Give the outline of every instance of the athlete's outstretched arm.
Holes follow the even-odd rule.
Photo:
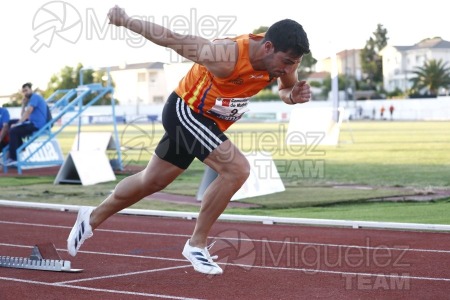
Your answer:
[[[122,26],[132,31],[141,35],[150,41],[158,45],[172,49],[182,56],[197,63],[201,64],[208,68],[213,74],[219,77],[227,76],[234,67],[237,55],[237,45],[232,41],[224,40],[213,42],[201,37],[193,35],[184,35],[176,33],[167,28],[154,23],[129,17],[122,8],[115,6],[109,10],[108,16],[111,25]]]

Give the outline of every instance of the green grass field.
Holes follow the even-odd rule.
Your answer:
[[[450,190],[450,122],[359,122],[343,123],[339,147],[287,146],[284,141],[287,124],[259,123],[236,123],[228,132],[230,139],[243,151],[265,151],[271,154],[286,188],[285,192],[242,200],[260,206],[252,209],[228,208],[226,213],[252,214],[297,217],[388,221],[424,223],[449,224],[450,198],[420,203],[408,201],[396,202],[377,202],[392,196],[405,196],[424,193],[432,195],[435,190]],[[73,185],[52,185],[53,177],[24,178],[1,178],[2,199],[96,205],[114,188],[116,181],[88,187]],[[119,126],[119,139],[123,148],[123,164],[146,164],[163,132],[162,125],[133,124]],[[195,160],[189,169],[164,191],[169,193],[195,195],[203,173],[203,165]],[[133,206],[137,208],[198,211],[198,206],[173,204],[155,199],[155,201],[143,201]],[[65,154],[71,149],[77,126],[67,128],[57,137]],[[82,131],[112,131],[112,125],[82,126]]]

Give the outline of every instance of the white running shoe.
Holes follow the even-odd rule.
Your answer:
[[[195,270],[201,273],[212,275],[219,275],[223,273],[223,270],[212,260],[219,258],[216,256],[211,257],[208,250],[214,245],[214,243],[209,246],[205,248],[201,248],[190,246],[188,239],[185,245],[182,253],[184,257],[190,261],[193,266]]]
[[[86,239],[90,238],[93,234],[92,229],[90,225],[90,216],[93,210],[93,207],[80,207],[78,214],[77,219],[74,226],[71,231],[67,240],[67,250],[70,255],[75,256],[80,247]]]

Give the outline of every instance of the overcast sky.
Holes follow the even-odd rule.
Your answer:
[[[104,1],[82,0],[67,2],[66,6],[63,1],[40,1],[7,0],[0,11],[1,38],[0,73],[0,95],[7,95],[19,89],[24,82],[30,81],[34,83],[34,87],[45,89],[52,74],[56,73],[66,65],[75,66],[79,61],[85,66],[97,67],[127,63],[154,61],[170,62],[175,60],[173,53],[129,33],[110,26],[106,25],[106,15],[110,7],[116,4],[125,8],[128,14],[151,20],[162,25],[170,25],[173,29],[184,30],[209,38],[220,36],[232,36],[250,32],[262,25],[269,26],[280,19],[291,18],[302,24],[308,35],[313,56],[318,59],[329,56],[334,51],[363,47],[379,23],[387,29],[389,39],[388,43],[392,45],[412,45],[425,38],[439,36],[450,41],[450,20],[441,0],[418,1],[414,0],[408,2],[387,0],[373,1],[350,0],[276,1],[259,1],[256,6],[253,1],[231,0],[227,1],[195,0],[191,1],[179,0],[166,1],[140,0]]]

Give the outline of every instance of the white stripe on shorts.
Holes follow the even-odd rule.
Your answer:
[[[203,124],[193,117],[191,110],[186,106],[186,110],[188,114],[188,115],[194,123],[195,123],[200,127],[204,129],[204,131],[208,133],[211,137],[215,139],[219,146],[222,142],[222,140],[221,140],[208,128]]]
[[[184,101],[179,98],[177,100],[176,112],[177,110],[177,115],[181,123],[203,146],[211,152],[214,150],[210,147],[210,145],[215,148],[219,145],[213,142],[210,138],[209,138],[193,124],[192,123],[186,116],[186,114],[182,107],[184,103]],[[200,136],[196,133],[199,132]]]

